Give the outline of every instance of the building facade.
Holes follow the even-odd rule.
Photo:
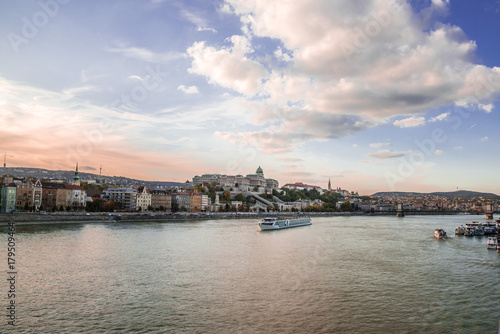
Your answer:
[[[185,211],[190,212],[191,208],[191,193],[189,192],[178,192],[172,194],[172,211]]]
[[[136,209],[140,211],[149,211],[152,206],[152,196],[150,191],[149,188],[148,188],[144,186],[140,186],[137,190],[137,198]]]
[[[324,192],[324,190],[320,187],[318,186],[305,184],[301,182],[296,182],[294,183],[289,183],[285,184],[282,188],[286,188],[296,190],[308,190],[306,191],[316,190],[321,194],[325,193]]]
[[[166,190],[162,189],[153,189],[151,192],[151,205],[154,211],[162,211],[171,212],[172,202],[172,197]]]
[[[67,208],[72,206],[71,189],[66,188],[65,184],[60,183],[48,182],[42,182],[42,200],[41,206],[45,210],[49,211],[58,210],[66,210]]]
[[[102,193],[102,197],[106,202],[111,200],[116,203],[121,203],[121,208],[124,210],[136,210],[137,200],[137,192],[135,189],[125,188],[109,188]]]
[[[66,183],[65,188],[70,190],[71,191],[70,198],[70,202],[69,206],[70,206],[75,210],[83,210],[86,206],[86,202],[87,198],[86,191],[80,186],[72,184],[67,184]]]
[[[16,208],[17,190],[17,186],[13,183],[7,183],[9,184],[4,184],[0,185],[0,212],[11,212],[15,210]]]
[[[213,182],[218,186],[222,187],[225,190],[229,190],[243,192],[251,192],[264,193],[265,191],[272,192],[273,189],[278,189],[279,185],[278,181],[270,178],[265,178],[262,168],[259,166],[255,174],[249,174],[245,176],[241,175],[232,175],[210,174],[204,174],[201,176],[196,175],[193,179],[193,186],[200,185],[208,185]]]

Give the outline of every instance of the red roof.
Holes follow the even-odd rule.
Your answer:
[[[65,184],[65,186],[67,189],[76,190],[82,190],[84,189],[80,186],[75,185]]]

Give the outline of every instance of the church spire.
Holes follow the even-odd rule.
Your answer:
[[[75,174],[73,180],[75,182],[79,182],[80,180],[78,169],[78,161],[76,164]]]
[[[331,182],[329,177],[328,186],[328,191],[331,191]]]

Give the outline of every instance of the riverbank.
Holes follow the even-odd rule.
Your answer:
[[[64,213],[49,213],[45,214],[33,213],[22,213],[0,214],[0,226],[5,226],[10,222],[14,222],[19,225],[39,225],[81,223],[125,222],[148,221],[164,221],[209,220],[238,219],[260,219],[271,216],[297,216],[297,213],[235,213],[231,212],[225,213],[178,213],[174,214],[166,213],[119,213]],[[396,216],[395,212],[377,212],[373,213],[355,212],[313,212],[309,213],[300,213],[301,216],[321,217],[330,216]],[[427,212],[410,212],[406,213],[407,216],[416,215],[453,215],[459,213],[451,212],[445,212],[429,211]],[[474,215],[470,217],[478,217]]]

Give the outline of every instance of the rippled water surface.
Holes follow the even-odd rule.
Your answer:
[[[312,226],[269,232],[259,232],[256,220],[199,221],[176,223],[126,223],[17,227],[16,255],[18,272],[16,285],[17,321],[16,333],[471,333],[495,333],[500,315],[500,254],[486,249],[486,238],[453,237],[454,228],[480,216],[411,216],[403,217],[314,217]],[[6,234],[5,230],[0,237],[2,270],[7,271]],[[451,237],[443,242],[433,239],[433,230],[438,227],[444,228]],[[8,284],[4,279],[2,300],[6,307]],[[8,330],[6,316],[0,327]]]

